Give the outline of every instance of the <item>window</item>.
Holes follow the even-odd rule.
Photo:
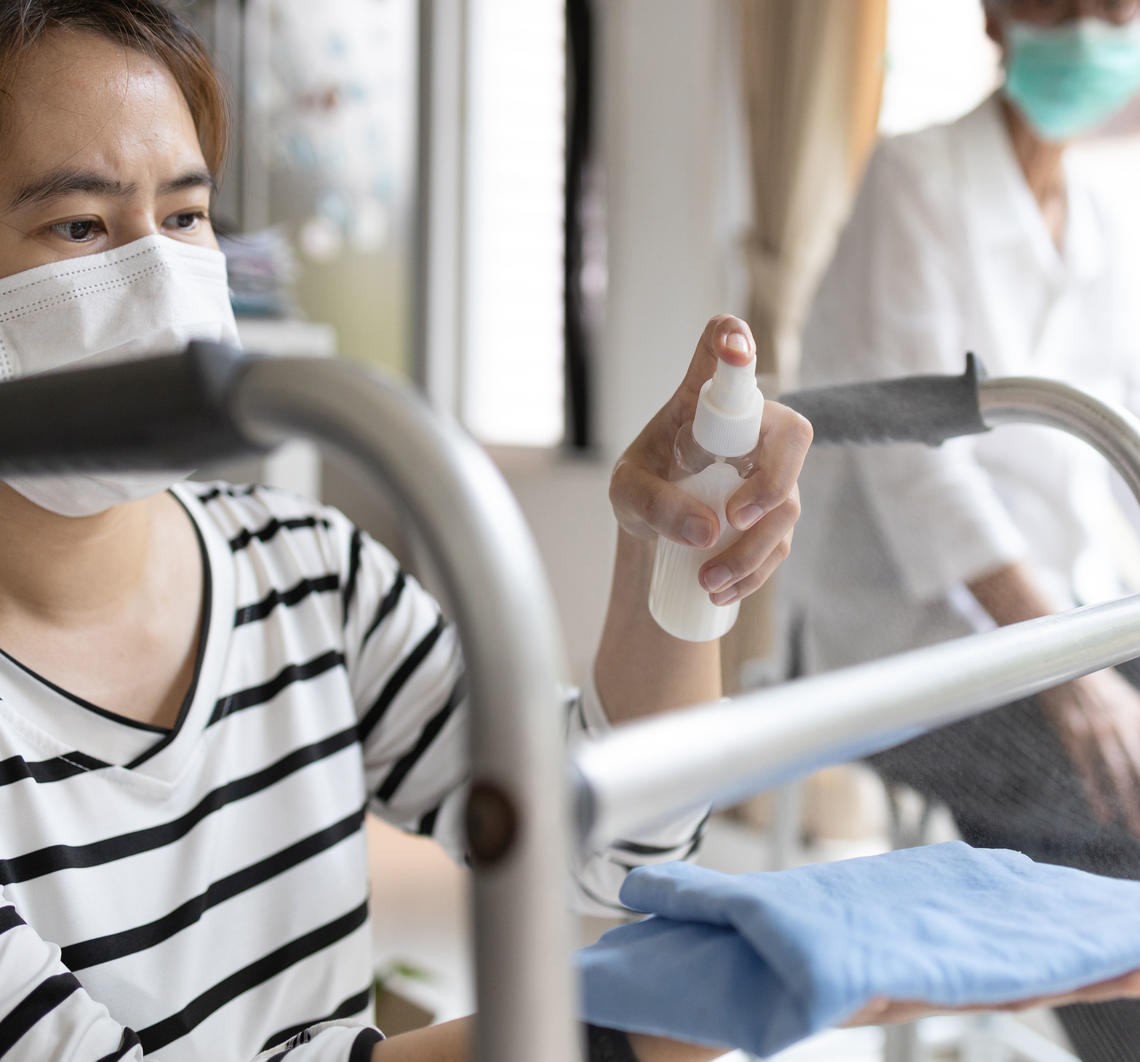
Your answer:
[[[460,394],[460,418],[481,441],[496,444],[550,446],[563,438],[563,225],[565,72],[563,0],[472,0],[468,9],[467,143],[464,212],[466,224],[463,259]]]

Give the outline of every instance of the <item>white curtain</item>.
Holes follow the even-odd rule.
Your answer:
[[[749,320],[757,341],[759,369],[766,389],[786,390],[796,384],[800,331],[815,287],[831,253],[875,139],[883,81],[887,0],[737,0],[742,81],[751,190],[752,226],[745,245],[749,279]],[[744,602],[738,624],[723,642],[724,671],[729,692],[737,689],[741,670],[748,661],[769,655],[773,646],[778,579]]]
[[[746,244],[750,279],[750,319],[758,341],[761,372],[776,373],[783,388],[794,382],[798,361],[798,336],[811,295],[846,213],[877,123],[885,44],[886,0],[738,0],[742,76],[749,148],[753,225]]]

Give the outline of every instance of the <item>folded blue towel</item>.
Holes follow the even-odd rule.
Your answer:
[[[656,917],[609,931],[596,944],[579,952],[585,1018],[593,1023],[770,1055],[809,1035],[846,1020],[874,998],[920,1001],[943,1007],[998,1004],[1072,990],[1140,968],[1140,883],[1104,878],[1067,868],[1040,864],[1012,851],[975,849],[958,842],[782,871],[730,876],[685,863],[639,868],[630,873],[620,893],[623,904]]]

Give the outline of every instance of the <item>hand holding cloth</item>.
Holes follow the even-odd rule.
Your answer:
[[[1013,851],[977,849],[955,842],[776,872],[728,875],[684,863],[638,868],[628,876],[620,894],[624,905],[654,917],[612,930],[579,954],[585,1017],[590,1022],[697,1043],[742,1048],[764,1057],[822,1029],[844,1022],[874,999],[915,1000],[941,1008],[994,1007],[1075,990],[1140,968],[1140,883],[1106,878],[1063,867],[1039,864]]]

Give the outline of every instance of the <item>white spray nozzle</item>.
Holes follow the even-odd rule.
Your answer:
[[[756,386],[755,375],[755,359],[742,366],[732,365],[722,359],[718,361],[708,394],[708,401],[719,411],[732,417],[750,413],[755,403]]]
[[[693,425],[693,437],[707,451],[725,457],[736,457],[749,453],[756,446],[762,421],[763,397],[755,381],[755,357],[742,366],[733,365],[719,359],[713,377],[702,386]]]

